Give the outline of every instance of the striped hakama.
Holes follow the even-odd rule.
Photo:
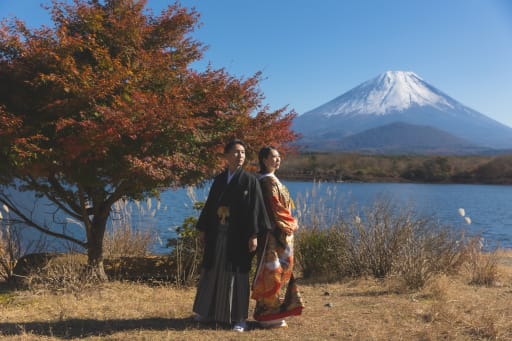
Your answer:
[[[227,224],[220,224],[216,242],[213,267],[207,269],[203,269],[200,278],[196,296],[193,307],[193,311],[208,320],[219,322],[231,323],[246,320],[248,316],[248,308],[250,291],[248,273],[235,272],[226,270],[232,268],[231,264],[227,264]]]

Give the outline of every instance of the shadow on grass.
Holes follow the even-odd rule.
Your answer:
[[[390,293],[393,293],[388,290],[369,290],[371,291],[359,292],[352,292],[344,293],[340,294],[340,296],[351,297],[371,297],[386,296],[392,294]]]
[[[78,338],[96,336],[103,336],[119,332],[139,331],[143,330],[158,331],[172,330],[179,331],[197,329],[224,329],[230,327],[214,323],[210,324],[200,324],[191,318],[178,318],[174,319],[156,318],[145,318],[147,319],[105,320],[83,319],[72,319],[53,322],[32,322],[10,323],[0,323],[0,336],[14,336],[28,334],[51,337],[68,338]]]

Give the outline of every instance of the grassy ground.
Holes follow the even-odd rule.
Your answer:
[[[288,320],[289,329],[262,330],[250,319],[250,330],[242,334],[231,331],[227,326],[211,324],[198,324],[191,319],[191,308],[195,292],[195,288],[177,289],[167,285],[154,286],[138,283],[111,282],[79,293],[0,290],[0,338],[12,340],[48,340],[71,339],[104,340],[512,340],[512,255],[508,253],[502,256],[499,269],[499,283],[491,287],[468,285],[468,277],[462,273],[454,277],[438,277],[421,291],[407,292],[392,280],[381,282],[371,279],[360,279],[335,283],[309,283],[303,280],[299,284],[307,305],[302,315]]]

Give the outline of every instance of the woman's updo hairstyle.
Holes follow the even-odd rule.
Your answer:
[[[260,174],[264,174],[268,173],[268,170],[264,163],[264,159],[265,159],[270,155],[273,150],[277,150],[275,147],[271,146],[266,146],[262,148],[261,148],[258,155],[259,163],[260,170],[259,171]]]

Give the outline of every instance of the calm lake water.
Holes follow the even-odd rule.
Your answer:
[[[390,200],[393,205],[412,208],[421,216],[430,216],[441,224],[452,226],[458,229],[465,229],[469,235],[481,235],[487,247],[499,246],[512,249],[512,186],[491,185],[431,184],[375,183],[321,183],[290,181],[284,181],[297,205],[297,214],[301,214],[301,219],[308,219],[307,215],[315,206],[324,208],[316,211],[328,212],[331,216],[350,214],[350,207],[361,211],[379,200]],[[181,225],[185,217],[198,214],[192,208],[192,200],[185,189],[175,191],[169,190],[162,193],[160,207],[151,221],[159,232],[161,242],[155,245],[154,252],[168,252],[164,242],[175,235],[175,227]],[[204,188],[193,190],[197,200],[204,201],[208,192],[208,185]],[[459,208],[463,208],[467,217],[471,218],[471,225],[459,214]],[[156,206],[153,201],[151,207]]]
[[[322,220],[326,222],[339,216],[350,217],[352,207],[359,213],[370,207],[377,201],[387,200],[395,206],[413,208],[418,215],[431,217],[441,224],[451,226],[457,229],[465,229],[468,235],[482,235],[487,248],[498,246],[505,248],[512,248],[512,186],[488,185],[454,185],[386,183],[323,183],[284,181],[296,203],[297,208],[295,214],[303,224],[312,217],[317,217],[319,212],[323,213]],[[204,201],[208,195],[209,185],[202,188],[171,190],[162,192],[159,203],[155,198],[142,203],[132,203],[128,205],[131,218],[131,225],[138,228],[145,227],[156,230],[159,240],[153,245],[153,253],[167,253],[171,250],[165,246],[168,239],[175,236],[176,227],[181,225],[186,217],[199,215],[192,207],[194,197],[199,201]],[[68,249],[71,244],[65,244],[61,241],[52,241],[47,238],[47,249]],[[78,236],[83,235],[81,224],[75,222],[65,226],[66,230]],[[471,219],[471,224],[467,224],[464,218],[458,214],[460,207],[464,209],[466,216]],[[39,240],[31,228],[30,239]],[[33,198],[27,197],[24,201],[28,203],[33,202]],[[50,219],[48,214],[41,215],[41,219]],[[47,206],[44,211],[49,212]]]

